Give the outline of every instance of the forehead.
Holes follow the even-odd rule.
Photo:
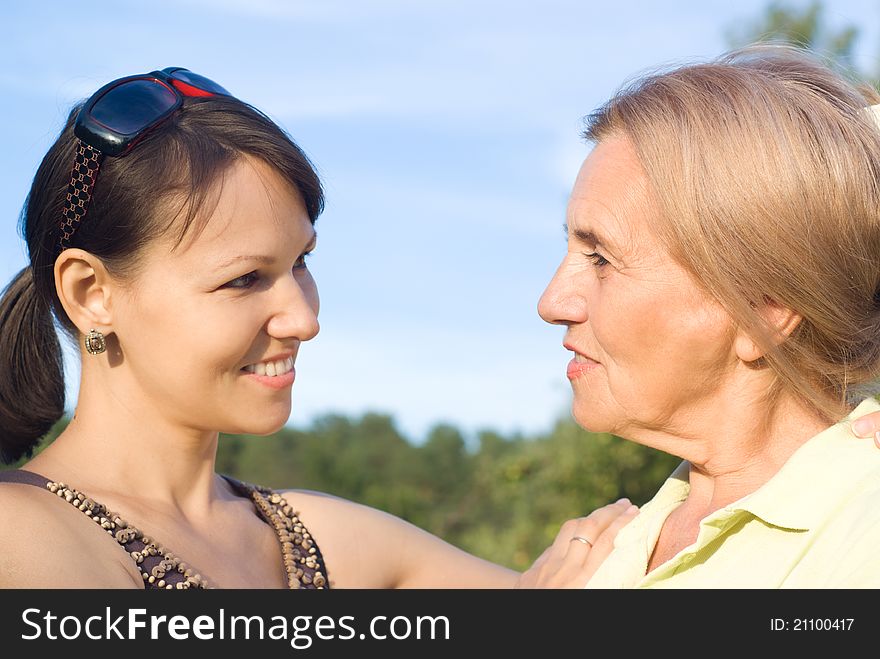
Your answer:
[[[173,258],[186,261],[219,261],[244,253],[258,253],[271,254],[294,249],[300,243],[310,240],[314,232],[301,196],[296,188],[288,183],[276,170],[260,160],[242,156],[223,174],[207,201],[206,216],[195,221],[203,226],[190,228],[180,245],[173,252]],[[169,234],[177,235],[173,229]]]
[[[579,172],[570,197],[566,221],[573,230],[601,232],[610,238],[615,237],[620,241],[629,240],[636,237],[645,238],[656,235],[651,218],[655,210],[650,198],[647,178],[629,139],[621,135],[611,135],[598,143],[584,162]]]

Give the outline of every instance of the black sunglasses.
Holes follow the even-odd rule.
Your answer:
[[[171,67],[159,71],[117,79],[102,87],[86,101],[75,119],[74,133],[78,140],[77,151],[62,216],[59,244],[61,252],[70,246],[70,239],[86,214],[100,166],[105,156],[123,156],[131,150],[142,137],[169,117],[182,106],[185,97],[232,96],[223,87],[204,77],[179,67]]]

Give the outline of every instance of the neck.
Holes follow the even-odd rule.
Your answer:
[[[156,506],[175,508],[183,512],[203,510],[221,494],[214,471],[219,432],[185,425],[181,420],[171,419],[142,398],[123,396],[101,378],[83,377],[74,419],[50,446],[24,467],[81,489],[97,499],[100,491],[149,501]]]
[[[690,463],[690,493],[678,513],[697,520],[755,491],[772,478],[798,448],[829,425],[816,413],[784,391],[771,407],[764,397],[768,387],[765,377],[760,376],[750,380],[729,383],[658,426],[638,428],[625,435],[643,443],[680,457]]]

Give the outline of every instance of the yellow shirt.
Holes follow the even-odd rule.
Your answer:
[[[687,498],[689,463],[683,462],[669,477],[652,500],[643,506],[638,516],[617,534],[612,552],[585,587],[591,588],[880,588],[880,453],[872,439],[856,439],[849,430],[850,420],[880,409],[876,399],[866,399],[843,421],[824,430],[801,446],[774,476],[758,490],[702,519],[696,541],[646,575],[648,562],[667,516]]]

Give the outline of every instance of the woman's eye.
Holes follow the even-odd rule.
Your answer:
[[[224,284],[223,288],[244,289],[249,289],[260,279],[260,275],[255,270],[246,274],[236,278]],[[306,252],[299,257],[294,263],[293,270],[305,269],[307,266],[306,259],[311,256],[311,252]]]
[[[250,288],[259,278],[256,272],[250,272],[231,281],[224,285],[224,287],[244,289]]]
[[[584,253],[584,256],[590,260],[594,265],[600,267],[605,265],[609,263],[609,261],[599,254],[594,252],[595,253]]]
[[[306,252],[299,257],[294,264],[294,269],[301,269],[307,267],[307,262],[306,264],[307,259],[311,256],[312,252]]]

